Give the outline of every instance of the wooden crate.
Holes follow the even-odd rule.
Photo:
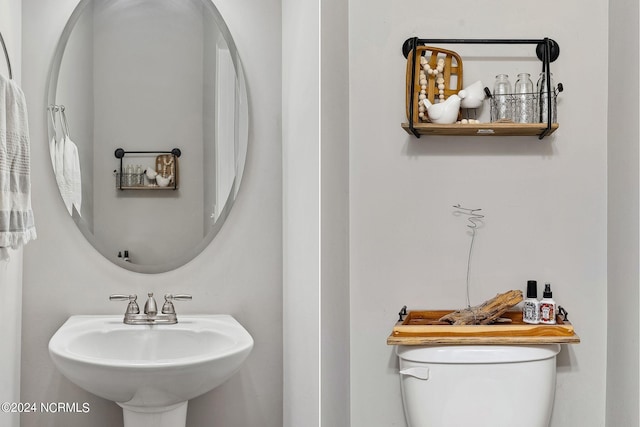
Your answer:
[[[444,84],[445,86],[444,92],[445,98],[457,93],[463,88],[463,66],[461,57],[455,52],[450,50],[428,46],[417,46],[416,51],[416,55],[415,68],[413,68],[413,50],[409,54],[407,60],[406,83],[406,114],[408,119],[410,117],[411,91],[414,95],[413,104],[413,123],[420,123],[418,107],[419,97],[421,91],[420,78],[420,57],[425,56],[428,60],[429,64],[433,70],[436,68],[438,58],[444,58],[445,62],[445,67],[443,71]],[[433,104],[439,92],[435,79],[432,75],[428,80],[427,91],[427,98]],[[412,87],[412,67],[415,73],[415,78]]]
[[[165,176],[173,175],[173,181],[169,185],[169,187],[159,187],[162,188],[174,188],[174,180],[175,182],[175,187],[178,188],[179,186],[179,178],[178,157],[171,154],[164,154],[156,156],[155,160],[156,170],[157,173],[162,176],[167,175]]]

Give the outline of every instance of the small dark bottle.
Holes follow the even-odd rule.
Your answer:
[[[540,323],[547,324],[556,324],[556,302],[552,298],[552,294],[551,289],[549,283],[545,284],[545,288],[542,301],[540,303]]]
[[[537,282],[534,280],[529,280],[527,283],[527,299],[524,300],[523,305],[523,320],[525,323],[536,324],[540,323],[540,303],[537,298]]]

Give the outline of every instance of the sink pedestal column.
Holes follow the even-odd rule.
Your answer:
[[[164,407],[145,407],[131,406],[119,403],[117,404],[123,408],[124,427],[186,427],[187,402],[182,402],[175,405]]]

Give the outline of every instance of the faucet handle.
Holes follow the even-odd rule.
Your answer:
[[[192,295],[186,294],[174,294],[176,295],[170,294],[165,294],[165,300],[172,300],[181,301],[192,300]]]
[[[174,300],[179,301],[183,301],[192,300],[192,295],[184,294],[165,294],[164,299],[165,297],[165,303],[163,304],[162,311],[163,314],[175,314],[175,309],[172,301]]]
[[[113,294],[108,298],[112,301],[124,301],[128,300],[129,302],[126,312],[128,314],[139,314],[140,310],[138,305],[136,301],[137,301],[137,295],[135,294],[130,295],[118,294]]]

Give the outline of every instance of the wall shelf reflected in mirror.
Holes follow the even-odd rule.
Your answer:
[[[178,159],[182,153],[180,149],[176,148],[169,151],[127,151],[121,148],[117,148],[114,153],[115,157],[120,160],[119,169],[114,170],[116,190],[177,190],[179,178]],[[124,159],[127,154],[136,156],[134,161],[124,165]],[[153,155],[155,155],[154,166],[145,166]]]

